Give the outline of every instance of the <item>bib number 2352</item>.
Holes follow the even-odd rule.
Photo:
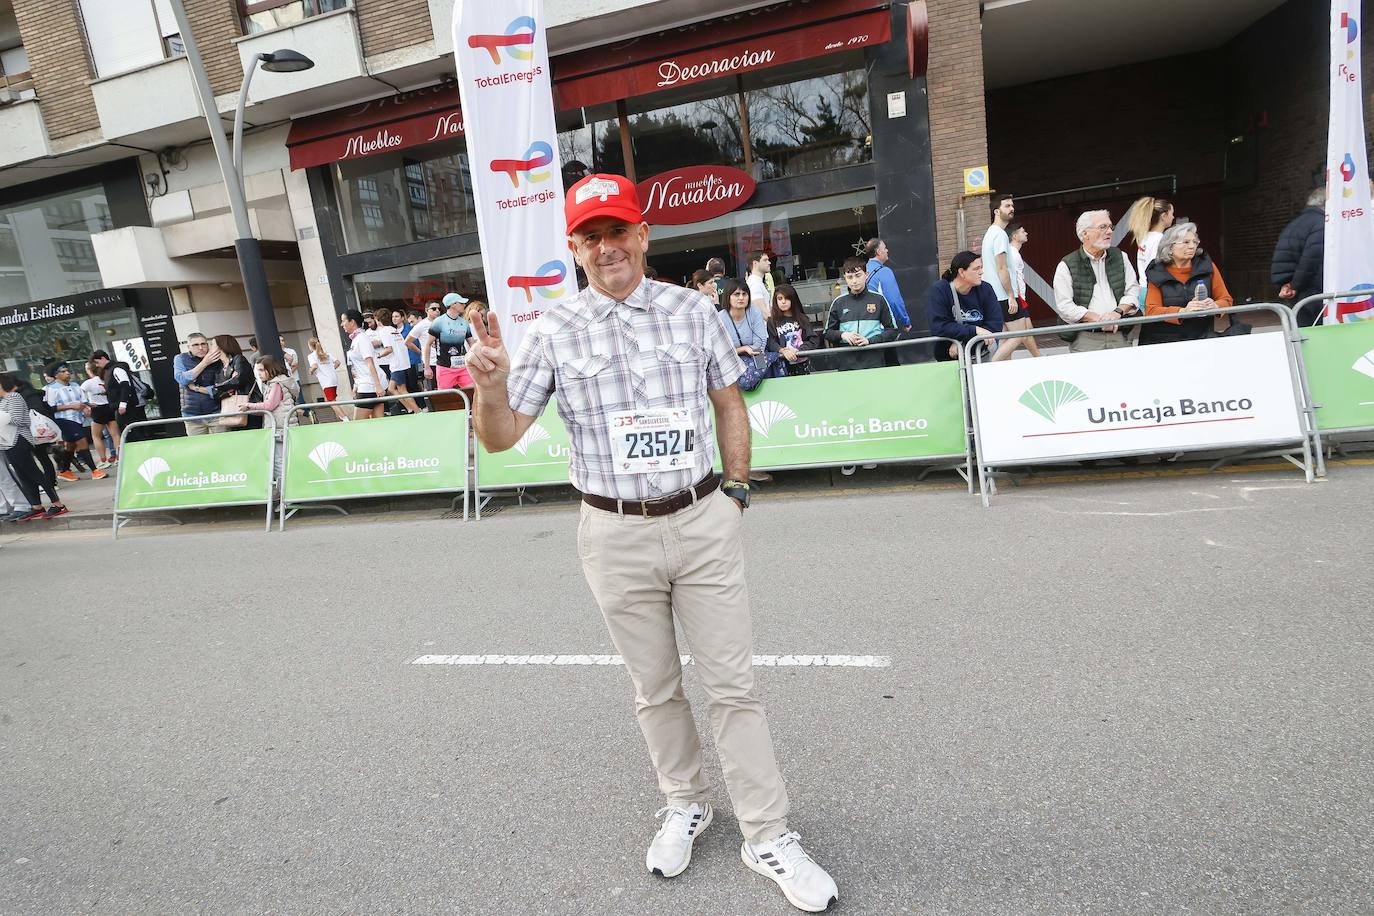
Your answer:
[[[651,473],[688,467],[694,462],[695,432],[690,409],[663,408],[615,415],[609,417],[610,437],[614,452],[616,470],[622,473]]]

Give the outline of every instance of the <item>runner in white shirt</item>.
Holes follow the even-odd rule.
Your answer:
[[[118,430],[113,409],[110,407],[101,374],[88,362],[85,368],[88,377],[80,386],[91,406],[92,444],[96,456],[98,469],[105,470],[112,465],[113,451],[107,450],[105,444],[105,434],[108,429],[112,446],[118,446]]]
[[[279,336],[279,341],[283,354],[283,363],[295,387],[294,397],[297,403],[302,403],[303,399],[302,381],[299,370],[299,357],[297,351],[287,346],[284,336]]]
[[[311,337],[308,342],[309,350],[307,355],[308,369],[321,388],[326,402],[334,402],[337,398],[339,360],[332,357],[317,338]],[[342,408],[336,406],[332,408],[336,416],[344,422],[350,419]]]
[[[354,420],[381,417],[384,412],[384,405],[364,400],[385,389],[381,373],[378,368],[377,357],[372,336],[362,327],[363,317],[359,310],[350,309],[340,314],[340,326],[350,338],[351,342],[348,354],[348,362],[353,373],[355,392],[363,402],[355,406]]]
[[[381,307],[374,312],[377,328],[376,334],[384,352],[384,364],[387,368],[388,380],[387,392],[392,395],[404,395],[408,393],[407,381],[410,365],[409,353],[400,330],[393,324],[395,312],[387,307]],[[401,403],[409,413],[419,413],[419,408],[414,399],[403,398]]]

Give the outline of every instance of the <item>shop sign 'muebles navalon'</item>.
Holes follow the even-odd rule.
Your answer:
[[[646,222],[659,225],[677,225],[695,223],[726,214],[740,207],[752,197],[757,183],[747,172],[729,166],[706,165],[685,167],[661,173],[639,183],[637,189]]]

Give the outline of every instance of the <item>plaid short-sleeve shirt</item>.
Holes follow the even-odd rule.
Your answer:
[[[712,417],[707,391],[731,386],[744,370],[709,301],[698,292],[645,279],[625,301],[617,301],[588,288],[544,313],[526,336],[514,358],[507,385],[511,410],[538,417],[556,392],[558,412],[569,430],[571,446],[570,478],[576,489],[613,499],[652,500],[690,487],[711,472],[715,451]],[[689,468],[646,474],[617,473],[613,463],[608,421],[613,413],[667,407],[691,409],[695,430],[695,464]]]

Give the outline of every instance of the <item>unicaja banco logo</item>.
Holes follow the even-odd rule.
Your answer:
[[[532,60],[536,23],[532,17],[524,16],[515,19],[508,25],[504,34],[475,34],[468,37],[469,48],[488,50],[493,64],[500,64],[500,53],[503,49],[510,59],[523,62]]]
[[[1374,380],[1374,349],[1358,358],[1352,366],[1352,370],[1368,377]]]
[[[165,473],[171,471],[170,467],[166,461],[160,457],[155,456],[146,460],[138,467],[137,472],[150,486],[154,484],[155,479],[159,473]]]
[[[340,443],[329,441],[317,445],[308,455],[309,459],[324,473],[328,473],[330,464],[336,459],[342,457],[347,457],[347,452]]]
[[[551,435],[546,428],[536,422],[531,425],[528,430],[524,433],[513,447],[521,456],[526,456],[530,446],[538,442],[550,439]]]
[[[1088,400],[1088,396],[1079,388],[1071,383],[1059,380],[1048,380],[1036,384],[1026,390],[1018,400],[1023,405],[1052,423],[1056,421],[1057,413],[1061,407],[1077,402]]]
[[[166,460],[158,456],[153,456],[142,462],[135,471],[150,486],[156,486],[159,475],[163,475],[162,486],[172,489],[198,489],[202,488],[219,489],[235,489],[247,482],[248,474],[239,472],[201,471],[186,473],[175,473]]]
[[[518,187],[522,174],[528,184],[545,182],[551,177],[552,171],[547,168],[553,161],[553,147],[546,141],[536,141],[524,152],[524,159],[498,159],[490,161],[490,169],[494,172],[505,173],[510,179],[513,187]]]
[[[748,417],[751,428],[760,436],[767,438],[769,431],[776,422],[797,419],[797,414],[786,404],[776,401],[762,401],[748,408]]]
[[[533,292],[537,291],[541,297],[548,299],[557,299],[564,295],[563,284],[567,275],[566,267],[561,260],[553,260],[541,265],[533,275],[512,275],[506,280],[509,288],[523,290],[527,303],[533,302]]]

